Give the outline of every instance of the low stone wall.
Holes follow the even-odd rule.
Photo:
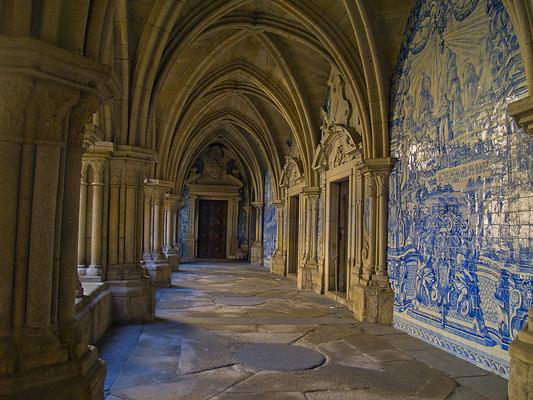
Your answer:
[[[108,283],[102,283],[88,295],[80,300],[76,305],[76,318],[79,322],[81,332],[88,335],[90,344],[95,344],[99,338],[103,336],[112,323],[112,295]]]

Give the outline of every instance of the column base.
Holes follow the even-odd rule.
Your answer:
[[[378,324],[389,325],[392,323],[394,293],[390,287],[366,286],[357,284],[352,287],[352,294],[353,314],[355,319],[361,322],[378,323]]]
[[[528,329],[533,329],[533,320],[532,309],[529,310],[529,321],[523,331],[519,332],[517,336],[511,344],[509,348],[510,366],[510,372],[508,390],[509,400],[533,400],[533,331]]]
[[[90,265],[85,269],[85,273],[84,277],[89,278],[95,278],[102,280],[102,266],[98,265]]]
[[[140,279],[108,281],[112,295],[112,299],[113,321],[121,324],[132,323],[141,323],[152,322],[155,317],[155,288],[147,278],[138,278]]]
[[[297,289],[304,290],[313,291],[319,294],[323,294],[323,290],[321,282],[321,277],[319,274],[318,264],[316,261],[312,261],[306,260],[299,270],[297,278]]]
[[[250,260],[253,265],[262,266],[263,264],[263,250],[262,243],[258,243],[260,244],[254,244],[251,249],[250,256]]]
[[[270,273],[277,274],[283,276],[284,276],[286,271],[285,262],[285,257],[282,253],[278,252],[275,252],[271,259]]]
[[[165,253],[166,259],[169,264],[171,268],[171,271],[174,272],[179,271],[180,255],[176,252],[170,252],[170,251]]]
[[[33,399],[54,400],[69,400],[73,399],[86,400],[104,400],[104,384],[106,368],[104,362],[98,358],[96,347],[89,346],[88,351],[78,360],[72,360],[47,366],[45,371],[41,368],[18,372],[12,375],[0,376],[0,399],[5,400],[29,400]]]
[[[157,287],[171,287],[171,268],[167,260],[150,260],[145,262],[145,267],[148,273],[153,284]]]

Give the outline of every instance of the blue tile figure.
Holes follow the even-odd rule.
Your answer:
[[[274,190],[273,181],[271,173],[267,171],[264,180],[264,213],[263,236],[263,249],[264,265],[269,268],[270,262],[276,246],[276,231],[277,227],[276,214],[276,209],[274,203]]]
[[[388,260],[390,281],[395,292],[394,325],[505,377],[509,372],[507,347],[526,321],[528,308],[533,304],[533,266],[531,250],[533,213],[533,140],[517,128],[505,111],[508,104],[526,94],[526,81],[520,50],[508,15],[500,0],[471,0],[462,2],[443,0],[418,0],[412,9],[391,84],[391,139],[393,156],[398,159],[390,179]]]
[[[183,206],[180,210],[179,220],[178,239],[181,246],[181,254],[183,258],[186,254],[185,241],[187,238],[187,232],[189,220],[188,221],[189,215],[189,203],[188,188],[186,187],[183,192]]]

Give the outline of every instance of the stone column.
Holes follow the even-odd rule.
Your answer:
[[[305,205],[305,217],[304,252],[304,261],[299,275],[298,273],[297,285],[299,289],[308,290],[314,290],[321,291],[320,284],[321,279],[318,273],[317,246],[317,235],[319,188],[317,187],[305,187],[303,193],[303,198]]]
[[[387,240],[387,224],[388,178],[392,165],[392,161],[389,157],[364,160],[363,174],[364,196],[361,215],[363,221],[362,226],[363,240],[361,252],[362,272],[357,283],[353,285],[352,299],[353,303],[353,312],[356,319],[366,322],[388,324],[392,323],[393,301],[393,292],[388,281],[386,264]]]
[[[78,241],[78,275],[80,276],[85,275],[87,266],[86,257],[86,240],[87,218],[87,189],[88,185],[87,176],[87,171],[85,166],[83,166],[82,170],[80,186],[79,218]]]
[[[152,212],[151,208],[153,188],[145,186],[144,189],[143,216],[143,261],[146,262],[151,260],[152,254],[152,242],[151,238],[152,226]]]
[[[153,283],[159,287],[167,287],[171,286],[171,267],[164,255],[163,243],[164,233],[164,203],[165,195],[173,185],[169,182],[156,179],[147,179],[145,183],[146,184],[148,201],[145,196],[145,248],[144,252],[145,256],[143,262]]]
[[[354,199],[355,228],[354,231],[355,246],[354,263],[354,274],[352,284],[358,284],[359,280],[362,275],[362,254],[363,232],[363,178],[360,168],[355,171],[353,195]]]
[[[229,258],[235,259],[237,254],[238,246],[238,209],[240,200],[239,196],[235,198],[231,198],[228,202],[228,236],[229,240],[228,247],[228,252]]]
[[[165,210],[164,214],[165,218],[165,223],[164,225],[165,231],[164,252],[168,262],[170,264],[172,271],[177,271],[179,264],[179,251],[176,240],[177,227],[179,211],[181,204],[181,197],[173,194],[166,194],[164,201]]]
[[[255,209],[255,241],[252,247],[251,252],[251,263],[255,265],[263,265],[263,243],[262,239],[263,231],[263,202],[252,202],[252,205]]]
[[[102,90],[109,91],[107,70],[91,60],[30,38],[1,37],[0,44],[0,168],[2,175],[0,182],[0,253],[4,257],[0,282],[0,398],[6,399],[53,398],[59,399],[74,398],[82,400],[102,398],[105,367],[98,359],[96,349],[89,346],[79,331],[74,315],[76,282],[78,214],[79,208],[82,126],[96,109]]]
[[[185,246],[185,257],[187,261],[194,260],[197,256],[197,211],[196,211],[198,200],[197,196],[193,196],[189,195],[188,203],[188,219],[187,234]]]
[[[129,146],[124,148],[118,144],[109,162],[110,168],[109,251],[106,278],[112,293],[113,309],[113,320],[120,323],[142,323],[152,321],[155,316],[155,290],[140,263],[141,248],[138,244],[143,230],[138,228],[137,220],[142,219],[144,203],[140,196],[143,192],[144,182],[147,166],[153,161],[155,156],[151,151]]]
[[[284,205],[285,205],[283,200],[275,200],[274,205],[276,208],[276,245],[274,253],[272,257],[271,264],[271,272],[277,274],[281,275],[285,275],[285,254],[283,250],[283,239],[284,217],[283,219]]]
[[[509,347],[510,367],[510,372],[508,390],[509,400],[533,400],[533,306],[528,311],[528,321],[522,331],[520,331]]]
[[[533,306],[528,311],[528,322],[524,328],[517,336],[511,344],[509,348],[510,366],[511,367],[508,388],[509,400],[533,400]],[[533,136],[533,95],[530,95],[514,102],[509,105],[508,109],[509,113],[523,130],[531,136]]]
[[[102,213],[103,207],[103,199],[105,160],[91,160],[90,163],[93,169],[93,181],[90,183],[92,187],[92,209],[91,232],[91,252],[90,265],[86,270],[84,279],[89,279],[102,280],[102,223],[103,217]]]

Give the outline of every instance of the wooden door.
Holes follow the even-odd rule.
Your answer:
[[[349,181],[345,181],[339,184],[339,220],[338,232],[339,236],[338,240],[339,258],[337,267],[338,269],[337,273],[338,279],[338,292],[346,292],[347,286],[347,266],[348,262],[347,251],[348,236],[349,202],[348,190],[349,190]]]
[[[226,258],[227,203],[226,201],[200,200],[199,205],[198,232],[198,257],[203,258]]]

